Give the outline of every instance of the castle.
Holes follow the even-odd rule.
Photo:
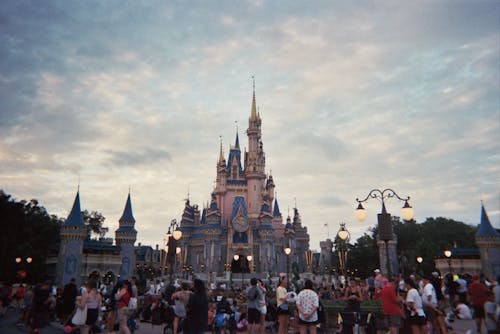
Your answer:
[[[275,192],[275,183],[271,174],[266,174],[265,156],[261,130],[262,120],[256,108],[255,85],[254,86],[248,128],[246,132],[248,137],[248,151],[242,152],[237,132],[234,146],[230,147],[227,162],[224,156],[221,143],[219,157],[216,167],[216,183],[211,195],[211,201],[201,210],[187,199],[180,223],[182,237],[178,242],[179,259],[177,263],[177,269],[188,268],[195,272],[203,272],[207,274],[214,274],[236,269],[246,272],[266,273],[271,276],[287,270],[287,260],[301,272],[306,271],[306,254],[309,249],[309,236],[296,207],[293,211],[293,221],[289,215],[284,225]],[[291,254],[285,254],[284,248],[291,248]]]

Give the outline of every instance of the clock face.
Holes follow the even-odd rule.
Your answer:
[[[240,216],[235,217],[232,224],[234,229],[238,232],[245,232],[248,228],[249,226],[248,221],[245,217],[240,215]]]

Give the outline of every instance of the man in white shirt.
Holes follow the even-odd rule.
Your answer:
[[[444,319],[444,313],[438,307],[438,302],[436,293],[435,289],[433,285],[430,281],[430,277],[424,277],[423,280],[422,299],[424,307],[424,311],[426,314],[427,318],[432,324],[435,328],[440,330],[441,334],[446,334],[446,327]]]

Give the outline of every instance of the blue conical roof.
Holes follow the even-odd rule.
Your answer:
[[[135,220],[133,216],[132,210],[130,193],[129,192],[126,204],[122,215],[120,219],[119,220],[120,223],[129,222],[135,223]]]
[[[84,224],[81,212],[80,202],[79,195],[79,190],[76,195],[72,209],[63,226],[80,227],[86,227],[86,225]]]
[[[235,148],[239,149],[240,148],[239,141],[239,137],[238,133],[236,133]]]
[[[481,210],[481,219],[480,223],[476,236],[499,236],[500,234],[500,233],[493,228],[486,212],[483,204],[482,203]]]
[[[281,213],[279,208],[277,199],[275,199],[274,207],[273,212],[273,217],[281,217]]]

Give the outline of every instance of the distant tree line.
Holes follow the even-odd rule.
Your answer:
[[[64,219],[48,213],[46,209],[40,205],[36,199],[18,201],[0,189],[0,281],[12,282],[17,281],[24,276],[24,280],[30,282],[39,282],[45,278],[45,263],[49,247],[57,244],[60,240],[60,229]],[[89,239],[94,235],[104,236],[108,229],[101,226],[105,219],[99,212],[94,211],[90,213],[86,210],[81,213],[88,230],[87,237]],[[20,262],[15,262],[18,257]],[[27,262],[29,257],[31,261]]]
[[[417,223],[413,220],[407,222],[394,219],[393,224],[394,232],[397,238],[397,249],[400,268],[406,275],[412,273],[429,274],[435,270],[434,261],[438,256],[443,256],[443,251],[452,247],[471,248],[476,248],[475,239],[476,227],[448,218],[440,217],[436,218],[428,218],[422,223]],[[347,267],[354,271],[356,276],[367,277],[373,274],[373,270],[379,266],[379,262],[377,241],[378,229],[374,227],[369,229],[370,234],[366,233],[348,246],[348,254]],[[421,256],[424,262],[417,264],[416,258]]]

